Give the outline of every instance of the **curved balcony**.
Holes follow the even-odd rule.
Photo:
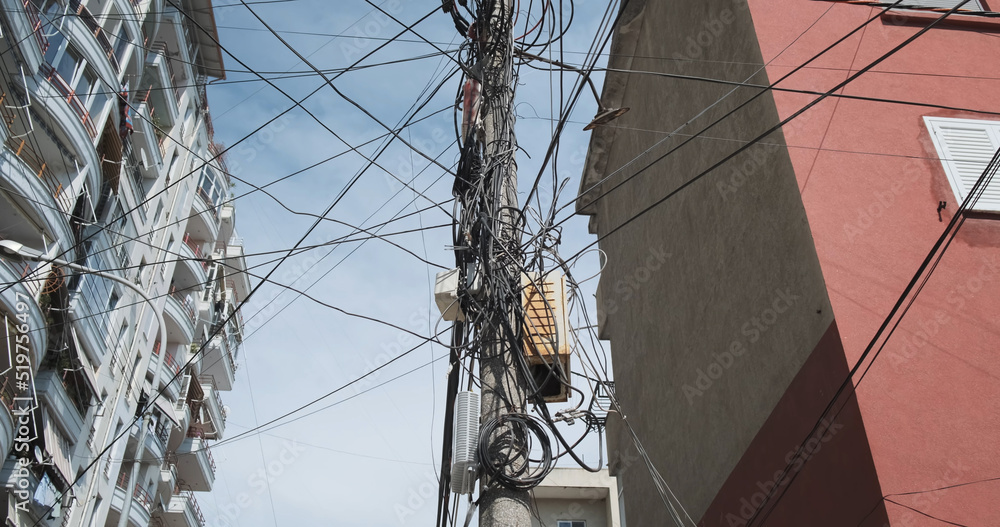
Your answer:
[[[162,516],[164,527],[205,527],[206,522],[195,497],[192,491],[185,490],[179,492],[171,497],[168,507]]]
[[[219,235],[219,211],[203,189],[199,186],[196,191],[186,228],[187,231],[192,237],[203,240],[217,240]]]
[[[29,146],[18,139],[9,138],[0,155],[0,184],[10,197],[19,205],[20,211],[10,209],[0,212],[0,220],[6,226],[24,225],[27,231],[36,226],[45,231],[49,238],[69,243],[75,238],[68,221],[68,212],[72,211],[73,201],[71,197],[48,170],[45,164]],[[35,233],[24,232],[25,238],[20,241],[37,246],[31,238]],[[8,231],[7,237],[17,238]],[[27,213],[25,217],[17,212]]]
[[[13,267],[8,260],[0,258],[0,283],[10,284],[9,289],[0,295],[0,307],[6,316],[11,317],[22,313],[27,315],[27,322],[19,324],[27,325],[29,330],[29,350],[32,367],[36,372],[47,348],[46,318],[22,280],[22,273],[17,267]],[[18,310],[17,307],[26,307],[27,309]]]
[[[44,34],[40,29],[42,25],[38,10],[31,0],[0,0],[0,5],[11,30],[11,40],[18,43],[18,48],[22,57],[26,64],[27,71],[37,71],[44,59],[44,51],[48,46],[48,42]]]
[[[186,235],[183,239],[183,243],[178,245],[177,254],[176,258],[184,260],[178,264],[184,266],[193,279],[190,285],[207,283],[208,264],[207,257],[200,244],[193,240],[190,235]],[[175,283],[182,287],[189,285],[186,280],[182,281],[175,277]]]
[[[149,83],[141,85],[140,89],[146,91],[138,94],[153,107],[151,113],[157,116],[165,132],[169,132],[179,117],[178,105],[168,62],[166,57],[167,51],[164,46],[154,43],[150,43],[148,52],[146,56],[144,82],[148,79]]]
[[[180,386],[182,378],[179,374],[181,365],[168,350],[164,356],[159,373],[159,386],[164,390],[164,394],[170,401],[177,401],[180,395]]]
[[[235,351],[231,346],[229,340],[221,336],[216,336],[204,348],[204,354],[202,371],[204,375],[213,377],[218,388],[224,391],[230,391],[235,381],[235,375],[237,367],[235,360]]]
[[[80,0],[68,0],[70,10],[75,13],[77,17],[67,17],[61,27],[63,33],[84,55],[88,63],[97,69],[99,77],[108,82],[118,79],[120,67],[114,53],[114,47],[98,21]]]
[[[134,127],[134,132],[132,136],[132,142],[141,160],[141,172],[145,178],[158,178],[160,165],[164,162],[160,139],[152,122],[151,107],[147,101],[137,101],[133,119]]]
[[[138,484],[133,486],[129,484],[130,469],[123,467],[117,480],[108,516],[108,524],[117,525],[127,499],[132,500],[128,515],[128,524],[138,527],[144,527],[148,525],[154,504],[152,497]]]
[[[12,410],[16,393],[13,383],[13,379],[5,376],[2,380],[2,386],[0,386],[0,420],[0,452],[9,453],[12,446],[15,432]]]
[[[140,53],[143,49],[141,45],[144,39],[140,23],[142,17],[139,11],[138,0],[113,0],[117,6],[120,17],[123,21],[130,41],[139,45],[131,46],[133,53]],[[141,70],[132,73],[137,76],[141,76]],[[140,60],[136,62],[141,66],[143,61]],[[128,59],[124,60],[127,64]],[[135,16],[129,16],[130,13]],[[120,65],[124,68],[124,64]]]
[[[147,463],[158,464],[163,459],[168,443],[171,428],[162,421],[154,425],[150,424],[146,432],[142,460]]]
[[[163,312],[167,328],[168,337],[173,341],[177,341],[186,344],[191,342],[194,337],[196,312],[194,308],[194,302],[190,295],[173,292],[166,299]]]
[[[47,64],[43,64],[39,76],[29,78],[28,83],[34,94],[32,98],[32,109],[39,109],[43,118],[34,124],[40,128],[44,123],[59,135],[64,136],[73,154],[80,157],[79,166],[100,167],[100,163],[94,141],[97,136],[97,130],[91,117],[79,99],[68,87],[64,79]],[[89,188],[100,189],[100,169],[92,169],[88,171]],[[39,152],[42,157],[49,159],[47,152]],[[52,158],[58,158],[57,154],[53,153]],[[39,78],[44,80],[36,82]]]
[[[188,429],[188,436],[176,450],[178,475],[193,491],[211,491],[214,485],[216,466],[207,442],[202,432],[197,429]]]
[[[82,437],[84,432],[84,414],[80,412],[79,407],[70,396],[62,379],[59,372],[49,370],[39,373],[35,380],[35,385],[39,400],[48,408],[49,415],[65,435],[73,438]],[[82,401],[82,407],[85,408],[91,401]]]

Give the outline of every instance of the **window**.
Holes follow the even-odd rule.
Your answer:
[[[950,9],[961,3],[961,0],[904,0],[901,5],[904,7],[912,7],[935,8]],[[979,0],[972,0],[962,6],[961,10],[972,11],[983,11],[984,7]]]
[[[924,117],[925,122],[958,203],[964,201],[969,191],[979,179],[1000,147],[1000,122],[932,117]],[[1000,177],[996,175],[974,205],[970,206],[970,210],[989,212],[1000,212]]]
[[[580,520],[566,521],[568,520],[559,520],[557,523],[557,527],[586,527],[586,521]]]
[[[120,300],[120,298],[115,289],[112,289],[106,308],[108,312],[115,310]]]
[[[78,52],[71,47],[67,46],[64,53],[58,54],[55,62],[52,65],[65,82],[71,87],[74,85],[74,77],[83,59]]]
[[[893,12],[904,11],[908,9],[933,9],[937,12],[942,12],[951,9],[960,4],[963,0],[904,0],[897,6],[893,8]],[[988,5],[987,7],[983,0],[971,0],[959,8],[958,13],[971,14],[976,14],[985,12],[990,13]],[[893,2],[887,2],[856,0],[833,0],[831,1],[856,3],[880,7],[885,7]]]
[[[124,24],[122,24],[117,33],[114,53],[117,60],[121,63],[123,62],[130,43],[127,31],[124,26]]]

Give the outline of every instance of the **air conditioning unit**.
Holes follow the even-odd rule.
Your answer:
[[[555,271],[551,271],[542,275],[534,272],[523,273],[521,279],[524,314],[524,352],[536,385],[540,386],[540,393],[546,402],[567,402],[569,393],[567,385],[570,381],[570,355],[571,351],[565,276]]]
[[[455,419],[453,429],[453,451],[451,473],[451,491],[460,494],[470,494],[474,489],[477,478],[477,462],[476,457],[479,439],[480,423],[480,395],[474,392],[464,391],[457,394],[455,405]]]

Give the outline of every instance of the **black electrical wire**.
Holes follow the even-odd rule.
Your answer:
[[[526,491],[535,487],[550,473],[554,466],[550,440],[547,432],[548,427],[531,415],[520,413],[508,413],[487,421],[480,428],[477,454],[479,466],[486,478],[486,484],[498,484],[510,490]],[[541,459],[532,460],[531,455],[536,445],[541,451]],[[537,461],[533,467],[531,461]]]

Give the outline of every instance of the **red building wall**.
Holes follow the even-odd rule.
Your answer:
[[[1000,517],[1000,481],[975,482],[1000,477],[1000,250],[1000,216],[976,215],[967,221],[926,286],[858,389],[857,395],[891,526],[942,525],[908,507],[951,522],[969,525],[994,525]],[[856,362],[959,205],[922,117],[933,116],[1000,121],[997,115],[830,97],[786,126],[784,131],[849,366]],[[846,94],[1000,112],[1000,20],[965,15],[926,34],[842,90]],[[855,4],[806,0],[750,0],[750,6],[770,80],[775,81],[878,13],[879,8]],[[930,13],[880,18],[778,86],[825,92],[912,35],[936,16]],[[815,98],[814,94],[774,93],[780,117],[787,117]],[[1000,0],[989,0],[991,9],[1000,9]],[[948,202],[939,219],[938,204]]]

